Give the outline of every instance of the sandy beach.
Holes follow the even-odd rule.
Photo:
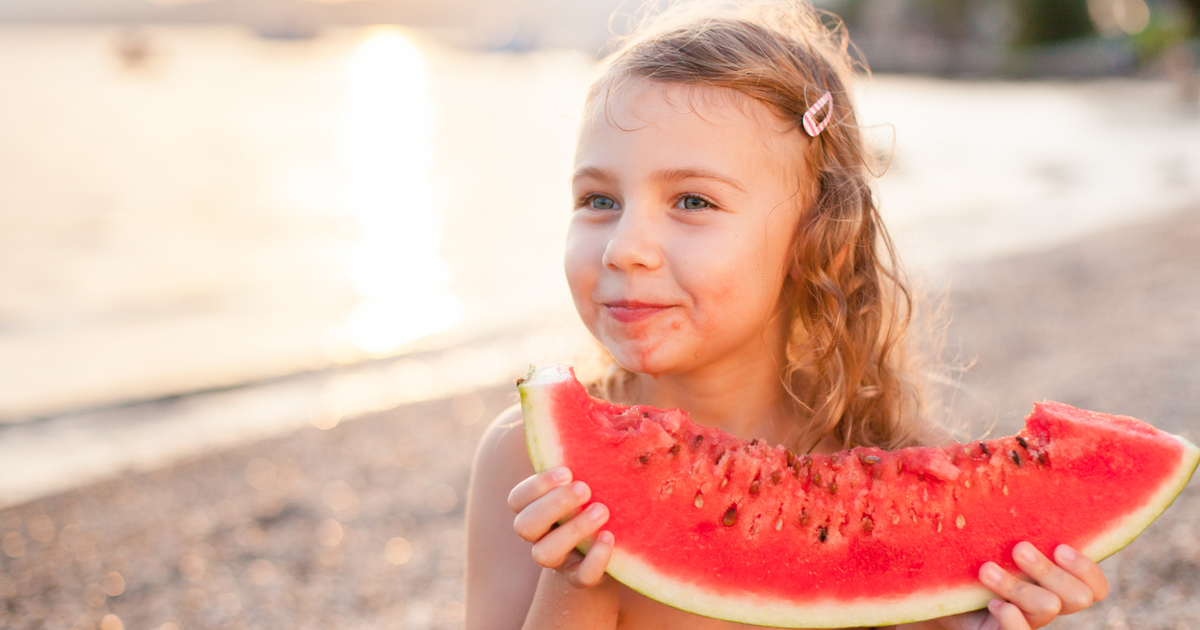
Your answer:
[[[515,400],[515,389],[507,385],[373,414],[323,431],[309,426],[280,436],[184,461],[149,473],[137,473],[0,511],[0,626],[7,628],[197,629],[306,628],[456,628],[462,619],[463,503],[473,449],[488,420]],[[948,359],[974,365],[959,378],[953,422],[968,437],[1015,430],[1032,401],[1048,398],[1095,409],[1137,416],[1196,441],[1200,435],[1200,298],[1200,208],[1192,207],[1155,221],[1102,232],[1052,250],[956,267],[949,290]],[[1112,585],[1112,596],[1082,613],[1055,621],[1053,628],[1180,630],[1200,627],[1200,492],[1194,480],[1170,509],[1137,540],[1102,564]]]

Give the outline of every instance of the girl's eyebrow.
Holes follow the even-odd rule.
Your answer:
[[[652,176],[652,180],[657,181],[664,181],[668,182],[689,179],[707,179],[717,181],[725,184],[745,194],[746,190],[739,182],[719,173],[705,169],[686,168],[684,169],[674,169],[657,171]]]
[[[581,179],[588,178],[610,183],[616,179],[612,174],[607,171],[593,167],[585,167],[575,171],[570,178],[573,183]]]
[[[735,180],[719,173],[707,169],[689,168],[671,169],[655,171],[651,176],[651,181],[662,182],[669,182],[690,179],[708,179],[723,183],[743,193],[747,192],[746,188]],[[575,171],[571,178],[572,182],[585,178],[589,178],[610,183],[616,181],[616,177],[608,171],[593,167],[586,167]]]

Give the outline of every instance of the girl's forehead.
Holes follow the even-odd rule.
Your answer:
[[[645,79],[633,79],[613,82],[610,88],[602,91],[588,105],[583,127],[600,124],[631,130],[665,117],[680,116],[695,116],[711,124],[722,126],[751,124],[762,129],[765,135],[785,135],[799,127],[783,119],[765,104],[734,89],[698,84],[669,83]]]
[[[636,142],[639,136],[651,136],[657,141],[665,141],[684,149],[710,149],[723,152],[725,158],[744,157],[740,162],[766,162],[795,174],[803,164],[808,138],[765,104],[733,89],[701,85],[670,83],[639,79],[619,82],[600,92],[590,103],[581,122],[575,161],[598,150],[604,151],[626,142]]]

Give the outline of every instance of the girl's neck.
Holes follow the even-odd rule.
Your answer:
[[[684,373],[659,375],[637,374],[630,392],[630,402],[664,408],[678,408],[687,411],[696,423],[725,431],[743,439],[759,438],[777,443],[786,443],[800,420],[795,417],[780,378],[785,352],[781,333],[771,330],[774,343],[769,342],[757,348],[744,348],[722,359]]]

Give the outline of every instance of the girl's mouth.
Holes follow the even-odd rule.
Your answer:
[[[668,310],[672,306],[663,304],[656,304],[633,301],[616,301],[602,304],[611,317],[619,322],[628,323],[639,321]]]

